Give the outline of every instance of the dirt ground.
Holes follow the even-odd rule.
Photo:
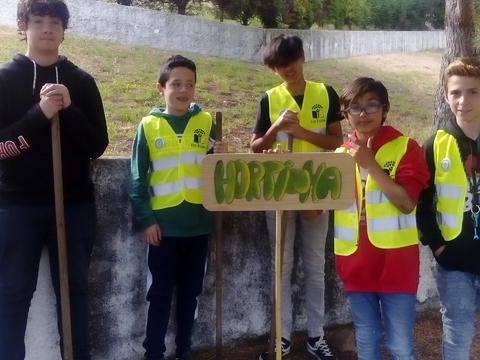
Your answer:
[[[441,359],[441,341],[442,333],[441,316],[438,309],[430,309],[422,312],[418,315],[414,333],[417,360],[437,360]],[[241,346],[235,347],[223,347],[223,360],[253,360],[258,359],[259,355],[268,348],[267,339],[260,339],[262,340],[246,342]],[[326,336],[330,341],[332,351],[338,360],[357,360],[357,356],[355,351],[339,351],[346,345],[338,343],[338,339],[348,333],[347,342],[353,341],[353,329],[351,325],[339,328],[331,329],[327,329]],[[305,347],[307,335],[303,332],[293,334],[292,339],[292,349],[289,355],[283,358],[286,360],[315,360],[315,357],[309,354]],[[195,354],[195,360],[211,360],[216,359],[215,352],[215,348],[210,350],[200,351]],[[476,336],[472,345],[470,359],[480,359],[480,342]],[[389,360],[388,355],[384,349],[382,349],[382,360]],[[477,334],[479,333],[480,329],[477,325]]]
[[[398,73],[415,71],[424,73],[432,76],[432,80],[436,86],[438,82],[438,78],[441,64],[439,60],[441,56],[441,52],[431,51],[433,52],[407,53],[399,53],[376,55],[369,55],[349,58],[344,60],[359,62],[368,66],[375,64],[376,67],[385,71]]]

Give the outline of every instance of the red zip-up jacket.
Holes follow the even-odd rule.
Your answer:
[[[366,225],[364,200],[362,203],[362,214],[359,226],[358,248],[352,255],[346,256],[336,255],[336,264],[337,270],[346,291],[394,293],[395,292],[410,293],[417,293],[419,278],[419,244],[393,249],[381,249],[374,246],[368,238]],[[407,150],[396,170],[395,181],[407,190],[412,199],[416,202],[420,193],[427,185],[429,174],[422,150],[415,140],[410,139],[407,146]],[[381,146],[403,135],[399,131],[390,126],[383,126],[375,136],[372,142],[372,149],[375,154]],[[350,149],[350,139],[342,146]]]

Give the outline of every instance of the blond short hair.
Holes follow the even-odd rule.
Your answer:
[[[472,77],[480,79],[480,59],[477,57],[459,57],[453,62],[449,64],[444,73],[444,83],[445,91],[447,90],[448,80],[453,76],[461,76]]]

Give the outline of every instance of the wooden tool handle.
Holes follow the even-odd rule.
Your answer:
[[[59,115],[55,114],[51,121],[52,151],[52,155],[54,179],[54,184],[55,206],[59,270],[61,317],[64,360],[73,360],[73,351],[71,327],[69,287],[67,249],[66,242],[64,208],[62,159]],[[55,259],[50,259],[50,261],[55,261]]]

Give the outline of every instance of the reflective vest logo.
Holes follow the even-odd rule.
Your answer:
[[[160,137],[159,137],[155,139],[154,143],[156,148],[161,149],[165,144],[164,139]]]
[[[391,173],[395,167],[396,162],[394,161],[389,161],[385,163],[382,168],[386,174],[390,176]]]
[[[451,166],[451,162],[449,158],[447,157],[445,158],[441,161],[441,167],[443,171],[447,171],[449,170]]]
[[[310,122],[314,123],[318,122],[325,121],[325,115],[323,109],[323,108],[320,104],[316,104],[312,106],[312,112],[311,110],[312,117],[312,121]]]
[[[191,146],[196,147],[204,147],[205,143],[205,141],[202,141],[202,137],[203,139],[206,133],[205,132],[205,131],[199,128],[198,128],[194,131],[193,142],[191,145]]]

